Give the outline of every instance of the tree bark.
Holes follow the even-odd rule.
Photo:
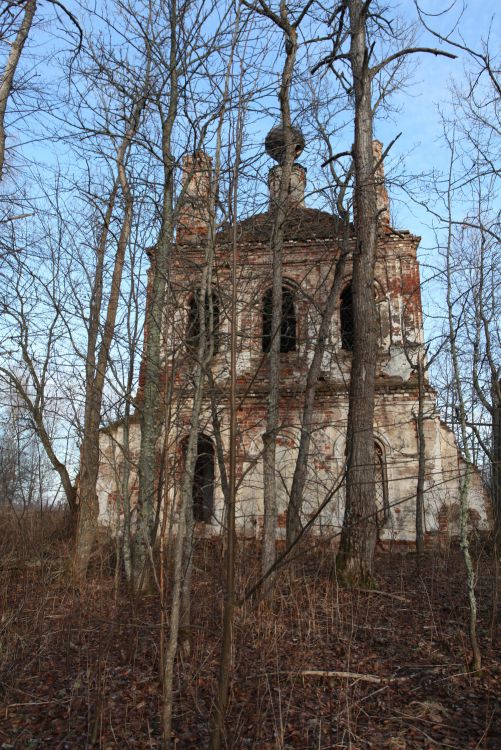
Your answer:
[[[352,280],[354,341],[349,396],[347,451],[346,505],[337,563],[338,574],[347,582],[354,585],[364,585],[371,582],[373,557],[377,535],[374,470],[374,440],[373,435],[375,376],[377,344],[376,309],[374,291],[374,272],[377,235],[377,208],[372,143],[373,131],[372,122],[371,79],[368,67],[369,52],[366,42],[365,26],[367,5],[359,0],[350,0],[349,6],[351,46],[350,57],[355,103],[355,135],[353,151],[355,178],[354,210],[356,242],[353,257],[353,276]]]

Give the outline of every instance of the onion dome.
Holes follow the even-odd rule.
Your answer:
[[[305,139],[303,134],[300,129],[294,126],[287,128],[280,124],[272,128],[267,135],[265,141],[265,152],[280,164],[284,163],[286,151],[287,130],[289,130],[289,139],[291,139],[294,146],[295,160],[299,157],[305,146]]]

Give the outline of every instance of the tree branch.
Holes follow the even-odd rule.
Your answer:
[[[336,154],[332,156],[321,164],[321,167],[324,168],[333,162],[344,156],[352,156],[352,152],[350,151],[344,151]]]
[[[382,69],[395,60],[410,54],[421,53],[428,53],[437,56],[443,56],[452,59],[456,59],[457,55],[436,48],[420,47],[412,47],[408,48],[405,48],[389,56],[369,70],[369,75],[373,77]]]

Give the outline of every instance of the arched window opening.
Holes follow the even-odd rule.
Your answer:
[[[382,447],[376,442],[374,445],[374,469],[375,489],[377,516],[377,525],[379,529],[386,524],[389,519],[389,511],[388,488],[385,459]]]
[[[192,488],[192,495],[193,517],[196,522],[200,522],[209,523],[214,509],[214,447],[211,439],[200,433],[197,439],[197,451]]]
[[[293,291],[285,285],[282,289],[282,316],[280,336],[280,352],[284,353],[296,350],[297,344],[297,322]],[[263,299],[262,322],[262,351],[266,353],[270,351],[272,336],[272,289],[268,289],[265,294]]]
[[[389,299],[382,284],[377,280],[375,280],[374,288],[377,318],[376,317],[377,329],[377,344],[380,349],[384,348],[388,349],[391,343],[391,311]]]
[[[340,317],[341,343],[342,349],[349,351],[353,351],[354,341],[353,316],[353,307],[352,288],[351,283],[346,286],[341,295],[340,300]]]
[[[210,296],[206,292],[204,309],[205,315],[205,332],[206,340],[212,344],[212,354],[219,352],[219,301],[216,293],[212,292]],[[192,296],[189,303],[188,318],[187,341],[190,348],[197,350],[201,331],[199,305],[201,294],[199,288]]]

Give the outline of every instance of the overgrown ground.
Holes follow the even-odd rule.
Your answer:
[[[332,552],[326,547],[313,551],[279,574],[271,603],[251,601],[239,609],[236,616],[234,666],[226,740],[227,748],[282,749],[369,748],[399,750],[449,748],[501,748],[501,659],[499,635],[490,633],[493,578],[488,554],[480,550],[477,556],[480,637],[484,661],[483,671],[475,677],[468,673],[467,605],[460,554],[454,549],[428,555],[418,576],[414,556],[391,553],[380,554],[375,564],[379,592],[345,591],[332,582]],[[68,582],[65,561],[69,547],[58,518],[32,519],[16,527],[6,515],[0,515],[0,748],[160,748],[161,687],[159,680],[160,614],[158,596],[150,596],[134,607],[121,586],[116,590],[112,567],[105,559],[85,591],[76,591]],[[178,662],[175,687],[174,728],[178,750],[206,747],[217,674],[221,627],[222,570],[220,546],[206,541],[197,548],[194,574],[192,655]],[[240,547],[239,590],[254,581],[258,567],[255,547]],[[358,676],[332,675],[328,672],[355,672]]]

